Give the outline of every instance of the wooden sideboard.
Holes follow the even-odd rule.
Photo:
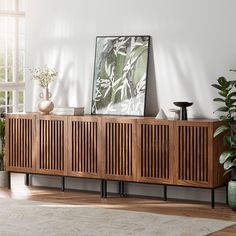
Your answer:
[[[220,125],[219,121],[213,120],[190,120],[186,121],[174,120],[159,120],[147,117],[90,116],[92,115],[74,116],[41,115],[37,113],[29,113],[25,114],[7,114],[6,119],[6,143],[7,171],[12,172],[18,172],[32,174],[58,175],[63,177],[63,190],[64,188],[64,176],[74,177],[101,179],[102,196],[107,197],[106,180],[114,180],[119,181],[120,193],[124,193],[124,181],[133,182],[161,184],[165,187],[164,192],[166,198],[167,185],[171,185],[208,188],[212,190],[212,204],[214,208],[214,189],[221,186],[225,185],[228,180],[228,176],[223,176],[223,169],[218,160],[223,147],[221,138],[213,138],[214,130]]]

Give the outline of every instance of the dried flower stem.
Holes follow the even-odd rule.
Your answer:
[[[49,83],[50,83],[55,80],[56,77],[58,73],[55,69],[47,68],[49,67],[45,66],[44,67],[32,69],[29,69],[29,70],[31,74],[31,79],[34,80],[38,80],[41,87],[45,88],[48,87]]]

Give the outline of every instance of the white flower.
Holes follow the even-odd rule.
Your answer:
[[[31,74],[31,79],[36,80],[38,80],[40,84],[40,86],[44,88],[48,87],[49,83],[55,80],[56,77],[58,73],[55,69],[48,68],[45,64],[45,66],[40,68],[30,69],[29,70]]]

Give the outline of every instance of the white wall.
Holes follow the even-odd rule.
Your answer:
[[[158,111],[158,105],[166,111],[173,106],[173,101],[185,100],[195,102],[190,110],[193,116],[213,117],[213,112],[216,106],[211,99],[217,94],[210,85],[221,75],[230,76],[229,68],[236,68],[236,30],[235,26],[236,18],[236,0],[149,0],[145,1],[135,0],[121,0],[117,1],[111,0],[29,0],[27,12],[27,52],[26,63],[28,67],[34,67],[46,64],[59,70],[58,80],[52,84],[53,99],[56,105],[85,106],[88,113],[90,111],[91,101],[95,44],[95,35],[122,35],[147,34],[152,36],[153,46],[153,55],[151,62],[151,75],[149,79],[148,100],[148,114],[155,115]],[[27,84],[26,103],[27,111],[35,110],[39,92],[35,81]]]
[[[195,102],[193,107],[189,109],[189,115],[193,117],[203,117],[214,118],[213,112],[218,106],[211,101],[216,95],[216,91],[210,86],[219,76],[224,75],[230,78],[236,75],[229,72],[229,68],[236,68],[236,29],[235,25],[236,19],[236,0],[230,0],[128,0],[96,0],[28,0],[26,19],[27,23],[26,46],[26,66],[32,68],[46,64],[51,67],[55,67],[59,72],[58,80],[51,85],[52,98],[56,106],[85,106],[86,112],[90,113],[95,45],[95,36],[100,35],[139,35],[143,34],[152,36],[152,50],[150,64],[150,75],[148,79],[147,108],[147,115],[155,115],[161,106],[169,117],[173,116],[167,110],[174,107],[173,102],[182,100]],[[26,93],[26,111],[35,111],[39,99],[38,95],[40,90],[35,81],[27,80]]]

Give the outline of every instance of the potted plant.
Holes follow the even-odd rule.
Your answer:
[[[5,169],[5,120],[3,116],[1,114],[0,121],[0,187],[7,187],[8,185],[8,173]]]
[[[221,135],[223,136],[223,141],[226,146],[225,150],[221,154],[219,158],[220,163],[224,166],[225,174],[229,172],[231,173],[231,179],[228,184],[228,202],[230,207],[234,210],[236,210],[236,80],[228,80],[224,77],[219,77],[216,84],[211,85],[218,90],[219,97],[212,100],[220,103],[220,107],[216,111],[221,113],[220,120],[222,121],[222,125],[217,128],[214,133],[214,137]],[[230,70],[235,72],[236,70]]]

